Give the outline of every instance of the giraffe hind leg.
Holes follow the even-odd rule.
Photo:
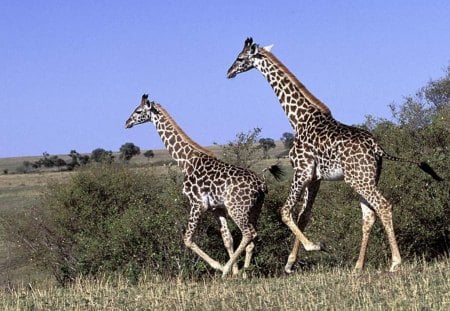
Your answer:
[[[253,226],[250,225],[250,227],[242,232],[242,239],[238,247],[227,263],[225,265],[223,268],[222,273],[222,277],[225,277],[229,272],[232,266],[237,260],[237,259],[241,254],[247,247],[253,240],[256,237],[256,233],[253,227]],[[251,253],[250,256],[249,254],[250,258],[248,259],[249,263],[251,258]]]
[[[361,197],[360,205],[362,213],[362,238],[360,250],[359,254],[358,259],[355,266],[355,270],[362,270],[364,266],[365,256],[369,239],[369,236],[373,225],[376,219],[375,212],[370,208],[368,203]]]
[[[233,244],[233,238],[228,227],[226,217],[224,212],[222,209],[218,209],[215,213],[221,226],[221,230],[220,228],[222,238],[224,243],[224,245],[228,253],[230,258],[231,258],[234,253]],[[232,271],[233,275],[237,275],[239,271],[237,263],[234,263],[232,267]]]
[[[222,277],[225,277],[229,272],[231,268],[245,249],[246,252],[244,267],[245,269],[249,266],[253,252],[254,246],[253,240],[257,236],[256,229],[255,230],[256,225],[257,215],[259,214],[260,206],[258,205],[251,204],[247,206],[240,206],[235,203],[230,203],[228,206],[228,212],[230,216],[236,224],[240,230],[242,234],[242,238],[237,248],[226,264],[224,265],[222,273]],[[245,278],[246,276],[244,273],[243,275]]]
[[[362,187],[355,187],[355,189],[369,204],[374,210],[382,222],[387,236],[391,252],[392,263],[390,269],[391,272],[395,271],[401,263],[401,258],[395,235],[393,224],[392,215],[392,206],[390,202],[385,198],[381,194],[375,186],[366,186],[366,188]],[[361,249],[360,254],[364,249],[363,250],[364,245],[361,245]],[[361,264],[363,263],[358,260],[357,264]],[[368,233],[367,234],[367,240],[368,238]]]
[[[246,255],[245,256],[244,266],[244,270],[242,274],[243,278],[247,278],[246,270],[249,268],[251,260],[254,250],[255,246],[253,241],[252,241],[246,246],[245,251]]]

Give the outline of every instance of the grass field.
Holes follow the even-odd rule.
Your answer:
[[[5,310],[450,310],[450,280],[448,276],[450,272],[449,261],[424,264],[416,262],[404,265],[399,272],[391,273],[368,270],[357,275],[346,269],[336,269],[318,268],[314,270],[278,278],[222,279],[218,276],[211,279],[200,281],[192,281],[181,278],[169,280],[145,277],[136,285],[131,285],[120,277],[115,280],[104,278],[96,279],[80,279],[66,288],[45,285],[35,286],[23,286],[16,289],[7,289],[0,291],[0,309]]]

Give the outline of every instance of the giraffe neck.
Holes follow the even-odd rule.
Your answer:
[[[184,171],[190,164],[190,159],[204,155],[215,157],[212,152],[202,147],[192,140],[178,125],[168,113],[166,110],[159,105],[157,105],[157,109],[160,113],[157,115],[157,119],[154,123],[158,133],[166,147],[172,157],[182,169]]]
[[[284,65],[270,52],[263,50],[261,53],[261,57],[254,66],[263,74],[269,83],[277,96],[282,107],[286,114],[293,129],[297,131],[300,127],[304,126],[308,119],[308,115],[318,113],[331,118],[331,113],[328,107],[318,99],[290,72],[288,68]]]

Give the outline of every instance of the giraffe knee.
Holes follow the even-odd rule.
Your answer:
[[[223,240],[225,248],[228,248],[226,249],[233,247],[233,239],[231,238],[224,238]]]
[[[185,236],[183,240],[184,243],[187,248],[191,248],[193,243],[191,237],[189,236]]]
[[[252,253],[255,247],[254,243],[252,242],[251,242],[247,245],[246,249],[246,253]]]
[[[285,224],[289,222],[291,222],[292,218],[292,217],[291,213],[289,209],[285,207],[284,206],[281,210],[281,217],[284,224],[285,222]]]

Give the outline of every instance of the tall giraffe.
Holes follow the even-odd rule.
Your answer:
[[[245,250],[246,254],[243,268],[248,268],[253,253],[254,245],[253,241],[256,236],[256,224],[267,190],[265,182],[253,172],[224,162],[216,158],[213,153],[197,144],[189,137],[185,133],[162,106],[148,99],[148,95],[144,94],[139,105],[134,111],[126,122],[125,128],[130,128],[134,125],[149,122],[154,124],[158,133],[169,152],[178,165],[185,176],[183,184],[183,193],[189,200],[191,207],[187,229],[184,236],[184,244],[193,251],[215,269],[222,271],[222,276],[226,276],[232,268],[235,275],[239,272],[236,262],[240,254]],[[225,247],[230,257],[229,261],[223,266],[204,252],[192,239],[201,215],[207,211],[211,211],[218,220],[221,226],[221,232]],[[233,239],[227,225],[226,217],[227,213],[231,217],[242,232],[242,239],[236,251],[233,250]],[[274,165],[268,169],[277,179],[283,173],[278,166]]]
[[[392,257],[391,271],[395,271],[401,260],[392,222],[392,205],[380,192],[377,188],[383,158],[415,164],[435,179],[442,180],[427,163],[401,159],[387,154],[370,133],[362,129],[342,124],[334,119],[328,107],[313,95],[270,51],[271,47],[261,47],[253,42],[251,37],[245,41],[243,49],[227,72],[227,78],[233,78],[238,74],[254,68],[260,71],[272,87],[295,132],[295,142],[289,153],[290,160],[294,170],[294,174],[289,195],[281,211],[282,220],[297,237],[285,267],[287,273],[292,272],[292,266],[296,259],[301,241],[306,250],[324,250],[322,243],[313,243],[304,236],[303,231],[309,220],[313,203],[319,188],[321,180],[344,180],[361,196],[360,203],[362,211],[362,239],[359,256],[354,269],[363,269],[366,250],[371,229],[377,216],[381,219],[389,241]],[[298,227],[292,217],[292,210],[303,194],[303,204],[299,214]]]

